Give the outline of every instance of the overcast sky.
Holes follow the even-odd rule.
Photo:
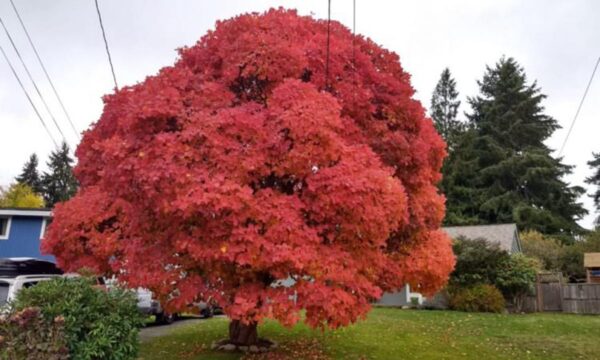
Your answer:
[[[546,111],[563,126],[547,143],[553,149],[560,148],[600,52],[600,0],[552,0],[504,1],[484,0],[392,1],[357,0],[357,31],[399,54],[404,69],[411,73],[417,97],[428,108],[431,93],[443,68],[449,67],[456,80],[462,101],[461,112],[470,111],[465,98],[477,94],[476,80],[481,78],[486,65],[492,65],[503,55],[514,57],[525,69],[530,80],[536,80],[548,97],[545,102]],[[134,84],[176,60],[175,48],[193,44],[220,19],[251,11],[263,11],[271,7],[296,8],[302,14],[325,18],[327,14],[327,1],[269,1],[99,0],[119,85]],[[93,0],[13,0],[19,11],[78,130],[82,131],[98,119],[102,108],[101,95],[111,92],[113,86]],[[11,183],[31,153],[37,153],[43,164],[53,146],[4,59],[0,57],[0,185]],[[566,180],[573,184],[584,185],[583,180],[592,173],[586,164],[593,150],[600,153],[600,72],[592,85],[564,153],[564,162],[576,166],[574,174]],[[3,19],[72,147],[76,145],[77,139],[60,109],[25,37],[8,0],[0,0],[0,15]],[[60,137],[16,57],[5,34],[0,30],[0,44],[7,53],[56,138]],[[332,18],[352,26],[352,0],[332,0]],[[592,200],[587,195],[581,200],[592,213]],[[591,214],[580,223],[589,228],[593,218]]]

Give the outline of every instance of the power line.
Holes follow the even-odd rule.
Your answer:
[[[567,134],[563,142],[559,152],[558,154],[559,158],[562,154],[569,137],[571,133],[575,123],[577,119],[587,94],[593,80],[594,76],[599,64],[600,64],[600,57],[599,57],[596,63],[591,76],[584,93],[582,98],[580,102],[574,117],[572,121]]]
[[[326,90],[330,90],[329,77],[329,71],[330,49],[330,33],[331,11],[331,0],[328,0],[328,10],[327,31],[326,52]]]
[[[4,29],[5,32],[25,71],[33,85],[45,108],[62,137],[65,142],[66,140],[63,132],[51,111],[49,107],[31,74],[20,53],[13,40],[13,39],[4,23],[0,17],[0,23]]]
[[[3,48],[0,45],[0,50],[7,62],[11,70],[28,100],[35,112],[42,125],[51,139],[55,146],[55,147],[59,147],[57,143],[40,114],[37,108],[33,102],[14,68]]]
[[[118,86],[111,55],[108,44],[102,19],[101,14],[98,3],[98,0],[95,0],[95,4],[99,21],[102,32],[104,42],[106,51],[108,58],[112,74],[113,79],[115,86],[115,91],[118,90]]]
[[[54,85],[38,52],[20,15],[13,1],[14,0],[9,0],[21,25],[32,48],[43,71],[65,115],[72,129],[75,133],[78,138],[80,138],[80,134],[75,127],[68,112],[67,111]]]

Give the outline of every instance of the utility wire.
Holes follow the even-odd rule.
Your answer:
[[[45,108],[62,137],[65,142],[66,140],[64,134],[43,96],[37,85],[30,72],[13,40],[13,39],[4,23],[0,17],[0,23],[4,29],[7,36],[23,67],[24,67],[25,71],[33,85]]]
[[[330,33],[331,11],[331,0],[328,0],[328,10],[327,31],[326,52],[326,90],[330,91],[329,76],[329,71],[330,49]]]
[[[7,62],[11,70],[18,82],[29,102],[33,108],[38,118],[42,124],[48,135],[51,139],[57,149],[58,145],[52,134],[49,130],[46,124],[40,114],[37,108],[33,102],[14,68],[3,48],[0,45],[0,50]]]
[[[13,9],[21,25],[32,48],[43,71],[63,111],[72,129],[78,138],[80,138],[80,134],[75,127],[68,112],[67,111],[55,87],[37,50],[21,17],[13,1],[14,0],[10,0]]]
[[[558,154],[559,158],[562,154],[566,144],[574,126],[579,114],[585,99],[592,82],[596,71],[600,63],[600,57],[599,57],[596,63],[591,76],[584,93],[582,98],[580,102],[574,117],[572,121],[567,134],[563,142],[559,152]]]
[[[98,0],[95,0],[95,4],[98,17],[99,21],[105,46],[106,51],[108,58],[111,70],[114,83],[115,87],[115,91],[118,90],[118,86],[111,55],[108,44],[102,19],[100,9],[99,10]]]
[[[355,47],[356,27],[356,0],[353,0],[353,26],[352,30],[353,34],[353,62],[354,68],[356,65]]]

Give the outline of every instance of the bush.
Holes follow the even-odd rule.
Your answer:
[[[555,239],[536,231],[531,230],[520,233],[520,237],[523,251],[525,255],[539,259],[542,263],[544,270],[555,271],[560,269],[561,265],[560,261],[563,250],[563,246]]]
[[[495,286],[484,284],[481,284],[470,287],[466,287],[456,288],[450,291],[449,304],[450,308],[454,310],[470,312],[488,312],[499,313],[504,311],[505,307],[505,301],[503,295]]]
[[[59,316],[49,321],[45,320],[42,316],[39,308],[29,307],[20,311],[12,312],[4,318],[0,318],[0,359],[19,359],[36,360],[40,359],[55,360],[59,360],[68,359],[68,350],[64,330],[64,318]]]
[[[538,259],[526,256],[522,254],[517,253],[511,255],[509,259],[503,265],[499,270],[496,284],[501,291],[505,298],[509,300],[514,307],[514,311],[522,312],[524,301],[527,295],[533,294],[533,290],[536,279],[536,275],[542,266]]]
[[[453,242],[453,251],[456,257],[456,263],[454,271],[450,274],[450,285],[458,287],[467,287],[482,283],[495,284],[497,280],[499,268],[509,259],[509,253],[501,249],[498,244],[492,244],[484,239],[473,239],[459,238]]]
[[[71,358],[79,360],[87,360],[96,359],[113,360],[132,359],[136,358],[138,349],[138,332],[143,323],[143,319],[137,308],[135,295],[130,291],[116,288],[108,291],[94,287],[91,278],[58,278],[50,281],[39,282],[36,286],[20,291],[14,303],[14,308],[18,310],[33,306],[40,308],[44,317],[48,320],[61,316],[64,318],[66,339]]]

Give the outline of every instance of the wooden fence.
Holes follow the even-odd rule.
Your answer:
[[[586,284],[566,284],[562,286],[562,312],[584,314],[600,314],[600,284],[592,283]]]
[[[551,274],[539,274],[537,278],[535,290],[535,295],[527,298],[524,303],[523,311],[527,312],[548,311],[573,313],[582,314],[600,314],[600,284],[595,283],[577,284],[564,284],[560,273],[555,273]]]

